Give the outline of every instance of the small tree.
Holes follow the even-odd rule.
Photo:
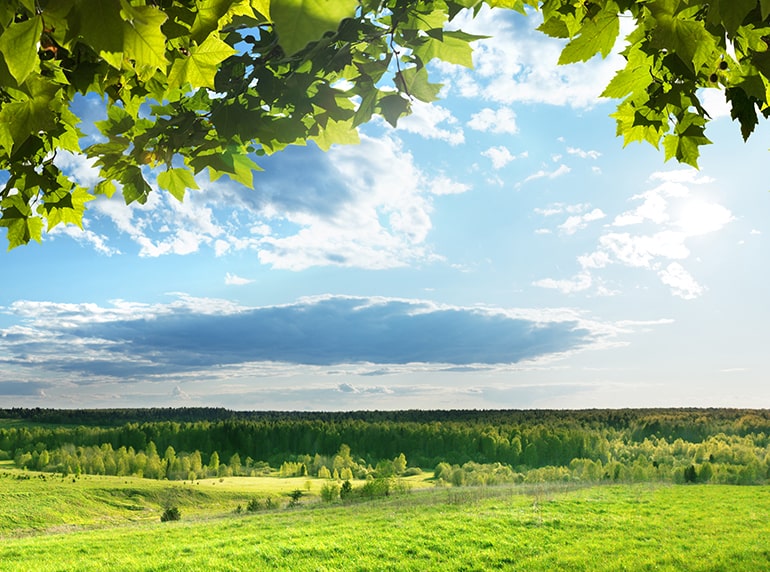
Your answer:
[[[340,490],[340,498],[343,500],[351,494],[353,490],[350,480],[345,480],[342,484]]]
[[[325,466],[321,466],[318,471],[318,477],[321,478],[326,479],[330,479],[332,475],[328,468]]]
[[[160,518],[161,522],[173,521],[177,521],[181,519],[181,514],[179,508],[176,506],[167,506],[164,510]]]
[[[306,494],[300,489],[296,489],[288,494],[290,498],[289,507],[293,507],[300,504],[300,499]]]
[[[340,497],[340,493],[341,489],[339,485],[335,482],[328,482],[323,485],[321,489],[321,496],[322,500],[327,502],[331,502],[335,500]]]
[[[393,467],[395,474],[400,475],[406,470],[407,465],[407,461],[404,453],[402,453],[393,460]]]

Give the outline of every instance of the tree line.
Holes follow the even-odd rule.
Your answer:
[[[0,458],[13,459],[19,467],[68,473],[139,475],[150,478],[186,479],[276,473],[285,476],[313,476],[344,479],[404,473],[410,466],[435,471],[436,478],[452,485],[507,480],[602,479],[625,480],[658,480],[751,483],[764,481],[770,474],[770,411],[735,409],[679,409],[551,411],[420,411],[323,413],[241,412],[213,409],[95,411],[29,410],[0,410],[0,419],[17,420],[0,425]]]

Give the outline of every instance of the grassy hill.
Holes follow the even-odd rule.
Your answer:
[[[286,508],[287,492],[304,487],[308,479],[242,478],[179,483],[117,477],[44,478],[0,467],[0,554],[0,569],[5,571],[134,570],[290,570],[294,571],[351,570],[642,570],[753,571],[765,568],[770,560],[770,487],[741,487],[717,485],[612,485],[598,486],[550,485],[473,488],[419,488],[427,482],[417,479],[409,492],[371,501],[323,503],[317,497],[322,481],[312,478],[309,493],[298,508]],[[234,511],[254,497],[275,499],[275,508],[252,513]],[[182,521],[160,523],[161,507],[170,500],[180,506]]]

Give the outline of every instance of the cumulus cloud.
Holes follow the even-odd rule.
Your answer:
[[[706,198],[706,192],[700,192],[696,198],[691,191],[691,186],[711,184],[714,180],[691,169],[680,169],[670,171],[653,173],[649,179],[655,185],[651,190],[632,196],[630,200],[637,205],[616,215],[598,237],[595,250],[581,255],[576,259],[582,271],[574,279],[562,280],[548,278],[535,281],[535,285],[548,288],[555,288],[567,293],[590,288],[592,283],[599,284],[592,273],[612,265],[651,270],[659,280],[670,288],[673,295],[686,299],[695,299],[706,291],[681,263],[692,255],[688,242],[691,238],[720,231],[734,219],[732,212],[722,205]],[[586,213],[584,205],[579,212],[569,217],[559,228],[567,235],[584,226],[588,220],[598,220],[607,216],[599,208]],[[551,216],[567,211],[566,205],[558,204],[535,211],[544,216]]]
[[[244,278],[227,272],[225,278],[225,285],[234,285],[236,286],[245,285],[255,282],[251,279]]]
[[[192,254],[207,249],[219,256],[250,250],[261,263],[280,269],[300,270],[315,266],[338,266],[377,269],[397,267],[436,259],[427,240],[432,225],[433,199],[436,195],[464,193],[471,187],[443,173],[430,174],[421,169],[393,131],[376,138],[363,135],[361,145],[336,147],[326,154],[312,146],[305,148],[289,148],[274,156],[260,158],[266,169],[255,176],[255,190],[250,190],[225,178],[212,182],[204,174],[197,178],[201,191],[188,192],[181,203],[164,192],[152,192],[145,205],[125,205],[122,201],[99,198],[92,202],[86,217],[87,231],[77,239],[106,254],[115,254],[119,250],[108,241],[107,236],[127,238],[135,244],[141,257]],[[455,122],[439,107],[418,107],[418,118]],[[75,173],[88,171],[82,164],[67,159],[62,165]],[[148,180],[154,185],[154,173],[147,171]],[[56,231],[69,236],[70,230]]]
[[[467,124],[472,129],[484,132],[507,134],[513,135],[518,133],[518,129],[515,112],[507,107],[502,107],[495,110],[488,108],[484,108],[480,111],[473,114]]]
[[[505,146],[499,146],[495,147],[491,147],[480,154],[490,159],[495,169],[500,169],[515,159],[515,157]]]
[[[448,109],[437,104],[415,101],[412,105],[412,114],[399,120],[397,130],[405,131],[419,135],[427,139],[433,139],[445,141],[451,145],[457,145],[464,142],[464,134],[461,128],[456,126],[457,120]]]
[[[586,151],[579,148],[567,147],[567,153],[585,159],[598,159],[602,154],[598,151],[594,150],[590,150]]]
[[[565,310],[538,310],[443,306],[420,300],[326,296],[304,299],[289,305],[244,308],[226,301],[181,297],[168,304],[149,305],[117,301],[107,308],[93,304],[66,304],[20,301],[2,310],[20,319],[21,323],[0,331],[0,347],[4,366],[72,376],[72,383],[81,384],[101,379],[135,380],[153,376],[211,371],[221,367],[257,364],[273,367],[279,364],[325,367],[349,364],[379,364],[396,368],[413,368],[505,364],[544,359],[602,344],[616,333],[613,327]],[[8,386],[10,391],[29,390],[31,386]]]
[[[565,234],[570,235],[587,227],[589,223],[603,219],[607,216],[600,208],[594,208],[588,203],[567,204],[561,203],[555,203],[543,208],[535,208],[534,212],[545,217],[550,217],[565,214],[570,215],[558,227],[559,231]]]
[[[590,222],[600,220],[606,217],[605,213],[600,208],[595,208],[589,212],[577,215],[573,215],[567,218],[565,222],[559,225],[559,229],[566,234],[573,234],[579,230],[586,228]]]
[[[579,108],[591,107],[598,102],[599,96],[616,71],[626,64],[618,53],[622,48],[630,23],[621,21],[621,34],[612,54],[606,60],[596,57],[586,63],[563,66],[556,65],[566,40],[549,38],[534,29],[543,21],[537,13],[524,18],[508,12],[488,9],[484,6],[473,18],[469,11],[459,15],[454,25],[468,32],[491,36],[474,43],[474,71],[445,64],[441,66],[454,93],[471,98],[478,98],[507,106],[513,103],[542,103]]]
[[[692,276],[681,264],[674,262],[658,272],[660,278],[663,283],[671,287],[673,294],[684,299],[693,299],[698,297],[703,293],[704,289]]]

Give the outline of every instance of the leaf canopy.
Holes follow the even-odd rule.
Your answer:
[[[0,190],[0,226],[5,226],[10,249],[36,239],[59,223],[81,225],[86,203],[97,195],[112,196],[119,189],[126,203],[147,201],[155,177],[158,186],[182,201],[186,191],[199,187],[194,177],[205,170],[212,180],[224,176],[251,188],[259,156],[312,141],[322,148],[358,142],[357,128],[377,114],[393,125],[410,112],[413,100],[428,102],[436,100],[441,85],[431,81],[428,65],[434,59],[471,67],[471,44],[480,38],[454,29],[450,22],[465,8],[476,14],[483,5],[542,16],[541,33],[563,40],[562,65],[608,55],[618,41],[620,18],[631,18],[636,25],[622,52],[627,64],[609,83],[602,95],[620,100],[614,117],[624,142],[645,141],[664,150],[666,158],[697,166],[700,146],[710,143],[704,132],[710,119],[699,101],[704,89],[721,89],[744,138],[749,138],[760,118],[770,115],[770,0],[297,0],[6,0],[0,4]],[[100,100],[107,109],[106,119],[95,124],[102,137],[86,147],[72,103],[78,93]],[[92,189],[83,188],[57,167],[54,157],[62,150],[94,160],[100,177]]]

